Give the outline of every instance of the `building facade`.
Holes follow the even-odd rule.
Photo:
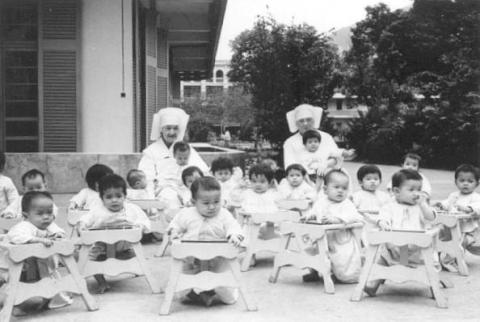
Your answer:
[[[143,149],[148,144],[152,117],[156,111],[180,99],[180,80],[198,80],[211,77],[216,50],[227,0],[3,0],[0,3],[0,149],[9,152],[77,152],[100,153],[129,153]]]
[[[220,96],[230,88],[233,84],[229,80],[227,75],[230,69],[229,66],[229,61],[225,60],[215,61],[212,78],[208,79],[204,79],[199,81],[192,80],[188,81],[182,80],[180,84],[180,97],[182,102],[186,99],[195,99],[197,98],[206,99],[212,96]]]

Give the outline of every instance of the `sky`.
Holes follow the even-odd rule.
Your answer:
[[[380,2],[387,4],[393,10],[412,6],[413,0],[303,0],[228,0],[226,11],[219,43],[217,51],[217,59],[231,59],[231,52],[229,44],[238,34],[244,30],[252,28],[256,17],[259,15],[271,15],[278,21],[284,23],[307,23],[314,26],[320,32],[327,32],[333,28],[339,29],[353,24],[365,18],[365,7],[374,5]]]

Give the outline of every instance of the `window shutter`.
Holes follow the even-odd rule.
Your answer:
[[[159,29],[157,32],[157,110],[168,106],[168,54],[167,33],[165,30]]]
[[[79,0],[42,0],[41,5],[41,27],[39,43],[39,70],[41,82],[40,87],[40,108],[42,112],[43,152],[77,152],[78,104],[79,86],[77,78],[79,71],[78,65],[79,55]]]
[[[146,49],[145,66],[146,72],[145,70],[146,79],[145,77],[146,86],[145,84],[146,106],[146,142],[150,142],[151,124],[152,126],[153,115],[157,109],[156,85],[157,75],[156,64],[157,66],[156,41],[156,12],[153,10],[146,12],[145,31],[145,45]]]

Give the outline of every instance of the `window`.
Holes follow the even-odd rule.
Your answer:
[[[220,83],[224,82],[223,81],[223,78],[224,74],[222,70],[217,70],[216,73],[216,81]]]
[[[207,97],[219,97],[223,95],[223,86],[207,86],[206,89],[206,93]]]
[[[195,98],[200,97],[201,91],[201,87],[199,86],[184,86],[184,97],[187,98]]]

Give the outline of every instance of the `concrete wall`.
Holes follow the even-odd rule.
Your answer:
[[[133,104],[132,55],[132,1],[128,0],[82,0],[81,43],[81,146],[79,152],[94,153],[129,153],[134,152],[133,122],[134,118]],[[124,6],[123,21],[124,36],[123,47],[124,57],[123,61],[124,67],[122,72],[122,16],[121,7],[122,1]],[[123,90],[126,94],[125,98],[120,97]],[[122,84],[122,74],[124,79],[124,90]]]

